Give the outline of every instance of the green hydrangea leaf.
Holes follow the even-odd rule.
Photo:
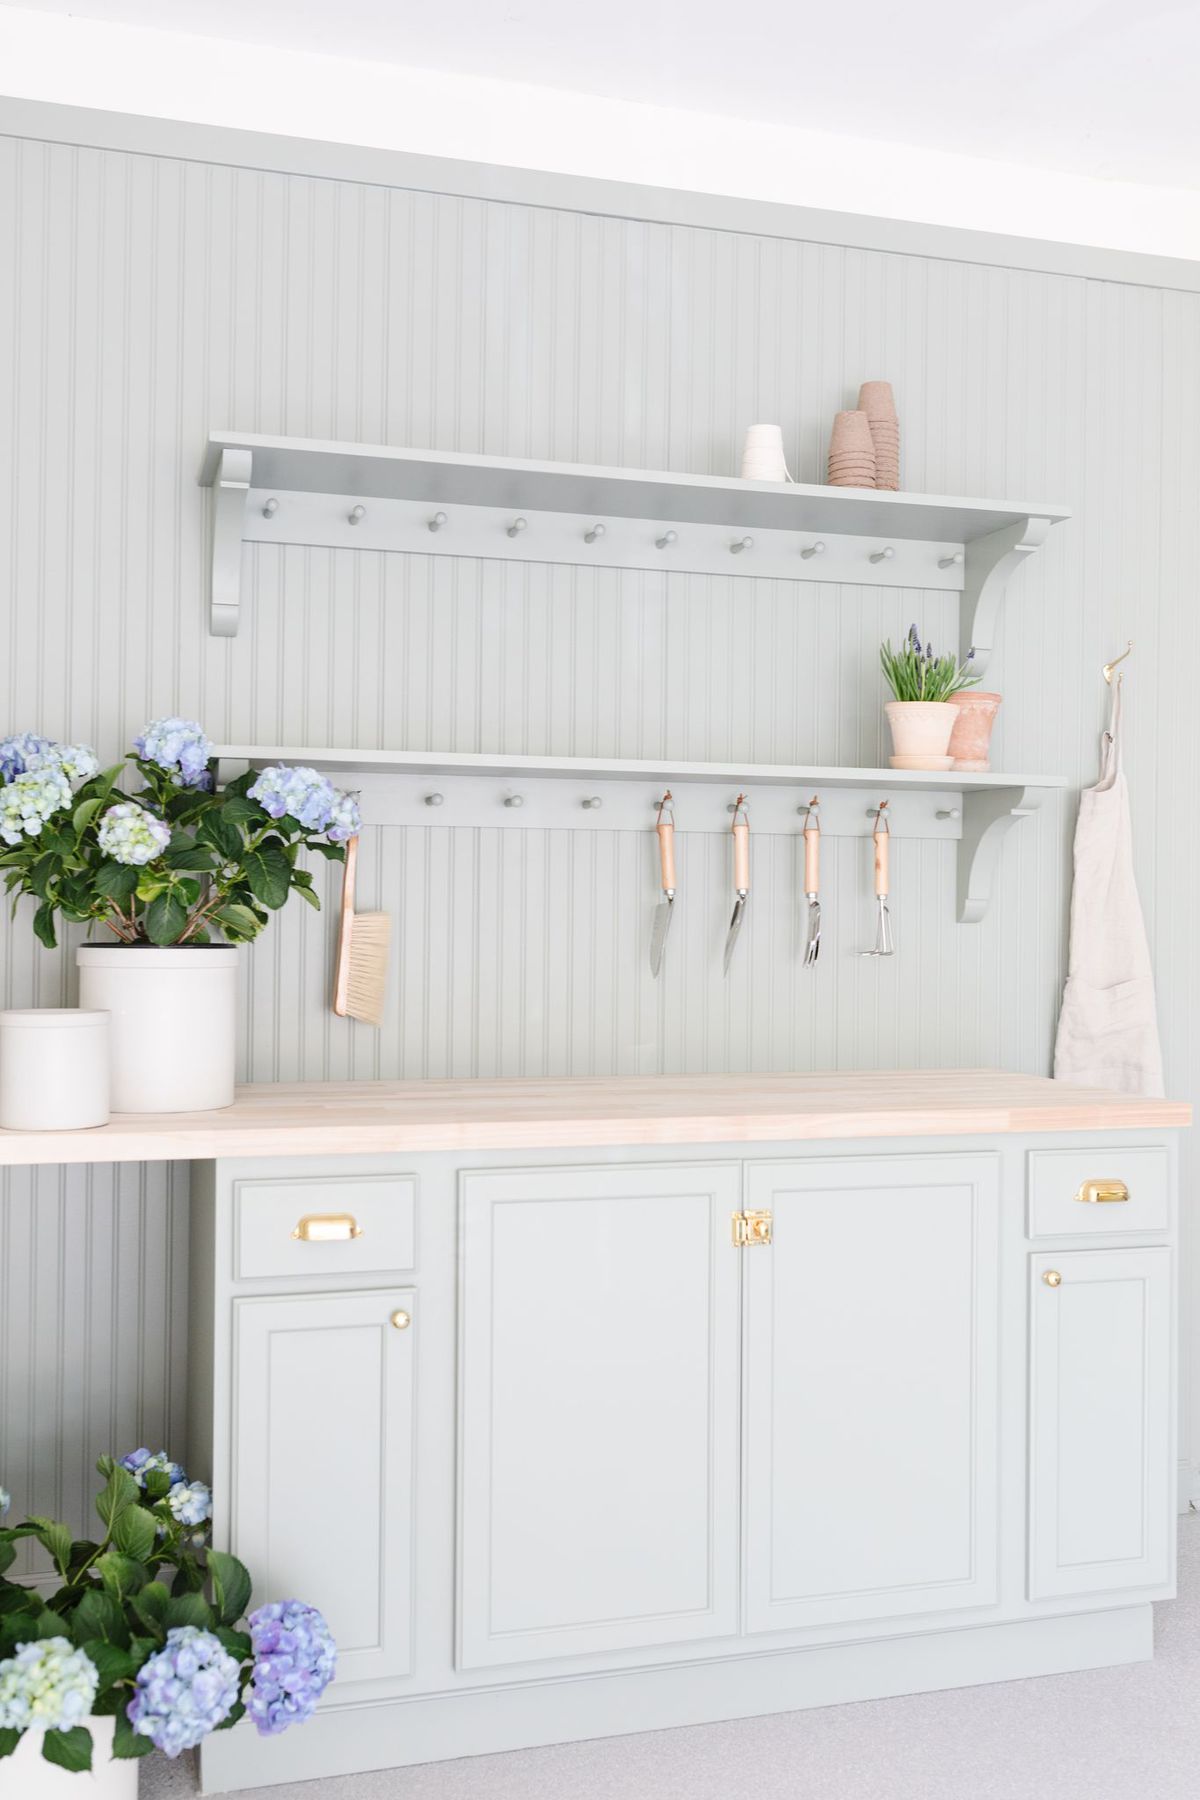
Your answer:
[[[95,1567],[106,1591],[120,1603],[145,1587],[150,1578],[142,1559],[118,1549],[107,1553],[99,1558]],[[124,1524],[126,1519],[136,1518],[136,1510],[130,1510],[118,1523],[118,1531]],[[153,1538],[149,1548],[153,1549]]]
[[[70,1617],[71,1636],[78,1646],[83,1647],[94,1639],[113,1644],[120,1648],[128,1647],[130,1633],[121,1604],[108,1592],[101,1589],[89,1588]]]
[[[194,1626],[206,1630],[211,1629],[216,1622],[213,1611],[201,1593],[186,1593],[172,1597],[168,1602],[162,1620],[168,1630],[181,1626]]]
[[[150,1754],[154,1748],[152,1740],[147,1736],[136,1732],[122,1707],[116,1714],[113,1753],[113,1759],[135,1759]]]
[[[106,1484],[95,1500],[96,1510],[107,1532],[111,1533],[115,1521],[130,1507],[137,1504],[140,1493],[137,1483],[131,1473],[119,1464],[113,1464],[109,1470],[100,1472],[107,1474]]]
[[[226,1552],[210,1549],[207,1559],[208,1573],[211,1578],[216,1612],[221,1626],[232,1626],[243,1615],[250,1600],[252,1589],[251,1578],[245,1566],[234,1556]]]
[[[38,1540],[52,1556],[59,1571],[65,1578],[70,1564],[72,1543],[71,1533],[67,1527],[55,1521],[32,1515],[28,1522],[34,1526]]]
[[[57,946],[53,906],[44,901],[36,910],[33,921],[34,934],[45,947],[52,949]]]
[[[44,1733],[42,1754],[45,1760],[73,1773],[90,1771],[92,1766],[92,1740],[90,1732],[84,1726],[76,1726],[67,1731],[49,1730]]]
[[[138,873],[135,867],[118,863],[112,860],[105,860],[98,865],[93,880],[94,889],[99,895],[122,902],[128,901],[137,889]]]
[[[22,1733],[11,1727],[0,1728],[0,1760],[13,1754],[21,1738]]]
[[[146,909],[145,927],[148,938],[154,945],[165,946],[176,943],[186,927],[188,916],[188,909],[183,899],[173,891],[168,890],[151,899]]]
[[[280,909],[286,902],[291,882],[291,865],[281,844],[276,839],[269,839],[256,849],[245,854],[243,863],[246,879],[255,898],[272,910]]]
[[[152,1555],[157,1539],[157,1525],[152,1515],[140,1506],[134,1506],[121,1515],[113,1529],[112,1540],[116,1549],[140,1564],[148,1561]]]

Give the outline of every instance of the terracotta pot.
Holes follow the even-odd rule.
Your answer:
[[[956,709],[956,717],[948,748],[956,770],[985,773],[990,769],[989,751],[991,735],[1002,697],[999,693],[966,690],[952,697],[951,703]]]
[[[948,702],[901,702],[893,700],[885,704],[885,712],[891,728],[894,750],[889,766],[899,769],[947,770],[952,767],[952,759],[948,752],[950,736],[958,717],[958,710]]]

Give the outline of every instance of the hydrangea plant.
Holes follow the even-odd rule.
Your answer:
[[[214,787],[213,746],[195,721],[169,716],[146,725],[124,763],[102,770],[92,749],[21,732],[0,741],[0,868],[7,868],[6,891],[35,897],[34,932],[48,948],[56,945],[56,916],[110,930],[122,943],[168,946],[251,941],[294,891],[319,910],[311,873],[298,866],[299,854],[309,849],[337,861],[362,824],[356,800],[314,769],[276,766],[243,775],[218,793]],[[132,796],[117,786],[129,763],[142,783]]]
[[[249,1573],[236,1557],[210,1548],[211,1492],[166,1454],[142,1447],[118,1459],[102,1457],[97,1466],[105,1484],[95,1503],[104,1529],[99,1542],[76,1539],[66,1525],[37,1516],[0,1529],[0,1759],[12,1754],[25,1731],[40,1732],[44,1759],[72,1772],[92,1767],[91,1716],[114,1717],[114,1757],[133,1759],[157,1748],[171,1758],[248,1715],[262,1735],[274,1735],[308,1718],[335,1674],[336,1646],[321,1612],[299,1600],[262,1604],[238,1626],[252,1593]],[[22,1538],[35,1538],[49,1554],[62,1584],[51,1595],[5,1578]],[[8,1509],[8,1494],[0,1487],[0,1521]]]

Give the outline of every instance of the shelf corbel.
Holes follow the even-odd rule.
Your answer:
[[[964,583],[961,610],[961,654],[963,658],[974,649],[974,672],[982,675],[994,647],[999,609],[1009,579],[1031,554],[1044,544],[1054,521],[1050,517],[1032,516],[971,541],[965,547]]]
[[[1031,815],[1042,801],[1042,789],[1013,787],[963,793],[962,833],[958,848],[957,913],[959,923],[974,924],[982,920],[990,903],[1003,840],[1016,822]]]
[[[242,551],[252,473],[252,454],[249,450],[226,447],[218,451],[213,479],[210,631],[213,636],[232,637],[237,636],[240,614]]]

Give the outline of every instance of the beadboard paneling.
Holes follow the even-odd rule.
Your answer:
[[[4,138],[0,142],[0,572],[2,724],[92,740],[108,757],[149,717],[174,709],[201,718],[216,740],[621,756],[879,763],[883,752],[875,647],[916,618],[940,643],[954,641],[956,602],[942,594],[265,547],[252,551],[242,636],[216,641],[205,628],[205,497],[194,483],[205,432],[215,427],[717,473],[735,471],[745,424],[781,418],[793,475],[820,479],[830,419],[866,376],[890,376],[902,407],[906,486],[928,491],[1060,500],[1076,513],[1015,582],[990,680],[1006,692],[997,761],[1091,780],[1102,713],[1101,663],[1133,634],[1127,755],[1172,1092],[1199,1100],[1194,1044],[1196,847],[1182,829],[1196,637],[1200,420],[1186,401],[1200,379],[1200,297],[1065,277]],[[750,918],[728,981],[719,972],[730,879],[720,838],[681,835],[681,901],[662,982],[650,981],[645,954],[654,886],[652,833],[369,828],[364,841],[362,904],[386,905],[398,921],[386,1023],[378,1034],[328,1014],[331,920],[297,907],[246,957],[241,1063],[255,1079],[993,1064],[1045,1073],[1063,973],[1072,803],[1058,797],[1009,837],[996,904],[981,928],[955,926],[953,847],[903,839],[894,848],[896,959],[861,961],[872,925],[867,846],[830,839],[825,858],[826,941],[815,972],[799,967],[798,839],[757,836]],[[0,1475],[24,1507],[81,1514],[88,1463],[101,1448],[182,1441],[186,1178],[150,1168],[17,1174],[0,1200]],[[73,993],[69,950],[42,952],[21,920],[0,926],[4,1002],[52,1005]],[[1185,1446],[1200,1446],[1195,1389],[1185,1375]],[[1200,1293],[1192,1236],[1189,1300]]]

